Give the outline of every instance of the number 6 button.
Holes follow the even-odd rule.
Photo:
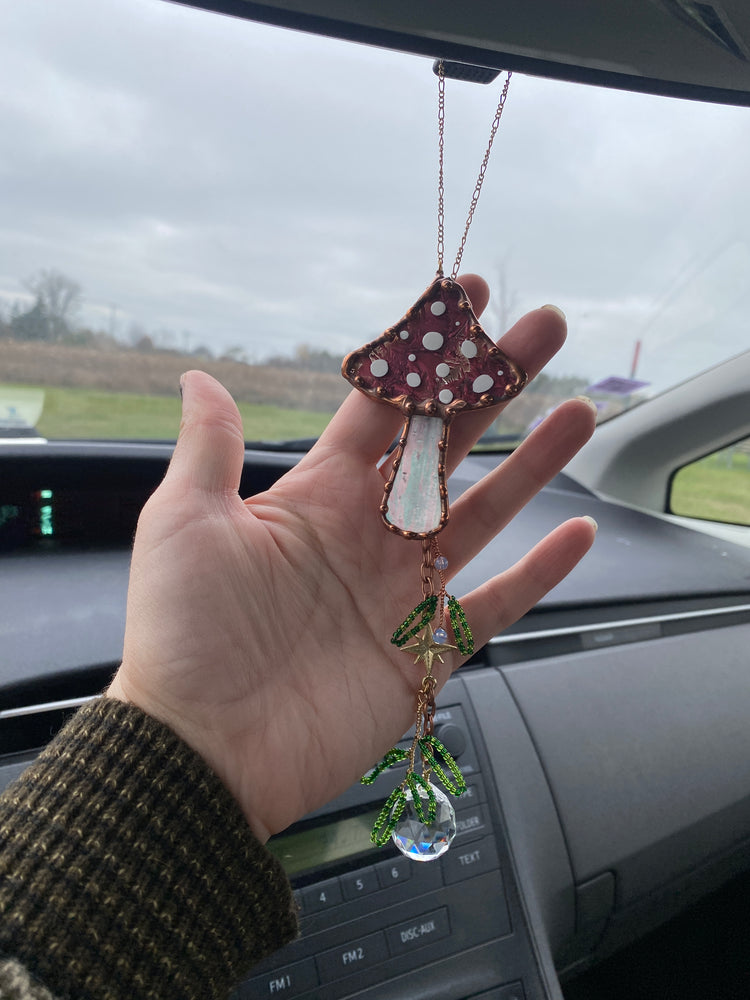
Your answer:
[[[392,860],[380,863],[377,867],[377,874],[382,888],[388,888],[396,884],[400,884],[410,878],[412,873],[411,868],[412,863],[406,858],[395,858]]]

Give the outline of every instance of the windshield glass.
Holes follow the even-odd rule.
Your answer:
[[[5,6],[0,44],[0,418],[6,436],[30,432],[57,438],[175,438],[179,421],[178,378],[186,368],[201,367],[221,378],[240,403],[248,441],[315,438],[349,388],[340,374],[341,357],[396,323],[433,278],[436,269],[437,85],[430,60],[254,24],[157,0],[26,0]],[[495,338],[528,309],[554,302],[568,315],[569,342],[553,364],[496,422],[494,432],[511,440],[563,398],[587,390],[598,398],[602,419],[746,348],[750,215],[746,176],[750,155],[747,110],[560,83],[515,74],[464,258],[464,268],[485,275],[493,292],[483,325]],[[447,262],[455,256],[501,86],[449,81],[446,86],[445,185]]]

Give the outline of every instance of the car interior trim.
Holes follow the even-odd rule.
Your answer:
[[[657,615],[564,627],[550,628],[518,633],[502,633],[489,640],[489,645],[516,643],[588,633],[620,631],[637,627],[655,625],[663,623],[703,618],[711,618],[715,616],[750,612],[750,604],[737,604],[723,607]]]
[[[101,694],[90,695],[16,707],[0,711],[0,721],[30,715],[77,709],[87,703],[99,699]]]

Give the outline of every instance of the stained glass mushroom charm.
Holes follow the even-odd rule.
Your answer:
[[[482,328],[461,285],[452,278],[438,277],[401,320],[378,338],[346,357],[341,370],[351,384],[372,398],[399,408],[406,419],[380,509],[387,528],[408,538],[428,538],[438,533],[447,522],[449,510],[444,461],[451,421],[459,413],[493,406],[516,395],[526,382],[526,373],[500,350]]]

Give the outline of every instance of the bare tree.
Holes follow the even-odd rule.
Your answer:
[[[518,298],[516,290],[510,287],[508,279],[508,262],[506,257],[499,264],[497,268],[497,275],[493,283],[491,300],[495,302],[493,311],[498,320],[499,335],[504,334],[510,327],[517,306]]]
[[[55,269],[42,269],[26,279],[23,284],[35,297],[34,308],[46,321],[47,335],[45,339],[60,340],[70,332],[70,323],[80,306],[82,299],[82,289],[79,284]]]

